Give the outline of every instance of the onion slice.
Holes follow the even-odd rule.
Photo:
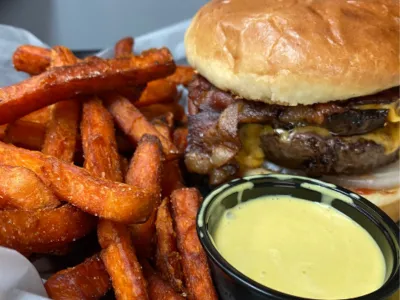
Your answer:
[[[348,188],[363,188],[377,190],[384,189],[388,189],[395,188],[400,186],[400,168],[399,161],[396,162],[384,167],[380,168],[375,171],[365,175],[349,176],[342,175],[328,176],[324,176],[320,179],[329,182]]]

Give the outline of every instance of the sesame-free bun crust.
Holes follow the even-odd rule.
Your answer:
[[[185,36],[185,44],[188,61],[202,75],[220,89],[229,91],[243,98],[287,105],[322,103],[370,94],[399,85],[399,0],[393,0],[268,0],[214,0],[205,5],[195,16]]]

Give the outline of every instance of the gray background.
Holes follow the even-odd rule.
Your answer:
[[[30,31],[44,42],[50,45],[63,44],[74,50],[87,50],[102,49],[111,45],[117,40],[124,36],[130,35],[137,36],[192,17],[199,8],[207,2],[207,0],[0,0],[0,23],[24,28]]]

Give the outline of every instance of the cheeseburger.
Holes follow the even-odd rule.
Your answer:
[[[399,120],[399,67],[399,31],[400,21],[398,0],[221,0],[214,0],[205,5],[195,16],[185,36],[185,44],[188,62],[199,72],[189,87],[189,135],[185,162],[189,171],[209,176],[210,183],[214,185],[249,173],[270,171],[291,172],[324,179],[354,190],[379,206],[395,219],[399,219]]]

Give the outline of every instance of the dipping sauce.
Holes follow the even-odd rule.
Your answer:
[[[343,299],[355,297],[367,294],[376,290],[383,285],[385,277],[385,262],[384,257],[378,245],[366,230],[348,217],[329,205],[304,200],[287,196],[272,197],[267,196],[242,203],[224,212],[223,216],[215,227],[213,233],[214,242],[221,255],[235,268],[248,277],[270,288],[289,294],[301,297],[324,299]]]

